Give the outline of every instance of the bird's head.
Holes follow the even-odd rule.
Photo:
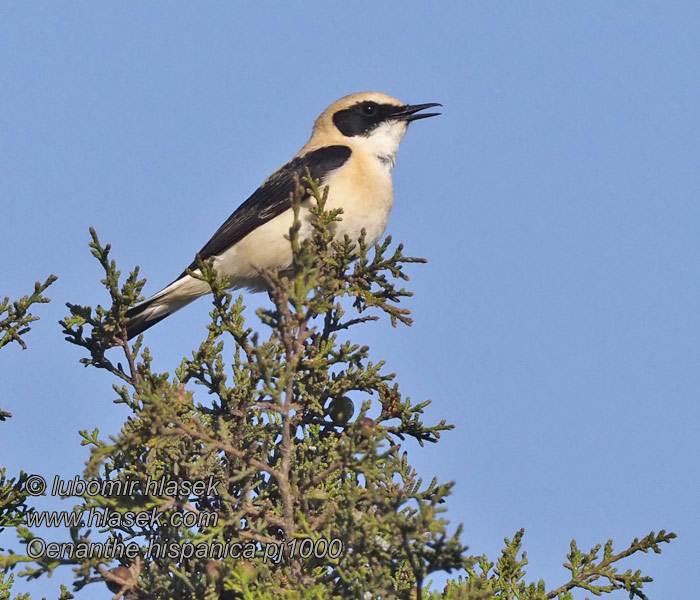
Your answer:
[[[364,92],[346,96],[335,102],[322,113],[315,123],[311,141],[332,140],[360,145],[373,154],[393,165],[400,142],[407,129],[409,123],[415,120],[439,115],[441,113],[422,113],[423,110],[442,105],[435,103],[412,105],[403,103],[396,99],[378,92]]]

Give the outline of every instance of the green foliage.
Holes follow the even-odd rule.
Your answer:
[[[26,522],[26,517],[31,509],[27,506],[26,501],[28,495],[25,489],[25,483],[27,478],[27,474],[21,472],[18,478],[7,478],[5,468],[0,467],[0,533],[7,527],[17,527]]]
[[[647,596],[642,592],[643,584],[652,581],[651,577],[643,576],[639,570],[634,571],[630,570],[620,574],[614,565],[620,560],[641,551],[645,553],[651,550],[655,553],[661,553],[660,543],[669,543],[677,535],[673,533],[667,533],[662,529],[657,535],[653,531],[640,540],[635,538],[627,549],[618,553],[614,553],[612,540],[608,540],[603,548],[603,557],[598,557],[602,546],[598,544],[587,553],[579,551],[575,540],[572,541],[568,560],[564,565],[571,573],[570,581],[548,594],[547,598],[558,598],[562,600],[569,600],[573,598],[569,590],[576,588],[584,589],[597,596],[620,589],[624,590],[629,593],[629,598],[638,598],[646,600]],[[607,584],[595,584],[600,579],[607,580]]]
[[[43,292],[58,278],[51,274],[44,283],[36,282],[34,291],[32,295],[23,297],[17,301],[11,302],[9,297],[5,297],[0,303],[0,349],[14,341],[24,349],[28,348],[22,336],[30,331],[30,324],[40,319],[31,314],[28,309],[34,304],[48,303],[50,299],[43,296]],[[0,422],[10,418],[11,414],[0,409]]]
[[[474,557],[475,565],[467,569],[467,577],[450,582],[442,593],[433,592],[426,597],[430,600],[486,600],[507,599],[530,600],[574,600],[573,590],[587,591],[596,596],[622,589],[628,593],[628,597],[645,600],[647,596],[642,592],[643,584],[653,581],[651,577],[643,576],[640,571],[629,570],[621,574],[617,573],[616,562],[638,552],[661,552],[660,543],[669,543],[676,535],[662,530],[657,534],[652,532],[640,540],[635,538],[627,549],[618,553],[613,553],[613,543],[610,539],[605,545],[603,556],[599,558],[600,545],[595,546],[589,553],[583,553],[578,550],[575,539],[571,543],[571,550],[564,565],[571,573],[570,580],[554,590],[546,591],[545,582],[540,579],[537,583],[525,581],[527,560],[526,553],[521,549],[524,530],[520,529],[511,540],[506,538],[501,556],[495,564],[485,556]],[[600,578],[609,582],[603,586],[594,584]]]
[[[598,595],[621,588],[642,599],[641,586],[651,579],[636,572],[617,573],[615,563],[635,552],[658,549],[675,534],[650,535],[616,555],[610,544],[582,555],[573,542],[567,565],[571,581],[548,593],[544,582],[527,583],[521,530],[509,541],[495,564],[483,556],[469,556],[460,539],[461,527],[451,534],[443,514],[452,483],[424,482],[408,464],[407,441],[436,442],[451,426],[442,421],[426,425],[423,412],[429,401],[415,403],[403,395],[383,361],[371,362],[369,348],[348,339],[352,328],[384,315],[395,325],[412,323],[400,302],[411,294],[401,287],[405,264],[424,261],[405,256],[401,245],[392,248],[390,239],[371,248],[361,240],[334,240],[333,231],[342,211],[324,211],[326,195],[309,176],[304,182],[313,197],[313,239],[302,242],[298,236],[302,185],[294,197],[296,220],[289,234],[295,263],[283,273],[263,272],[271,304],[257,311],[257,331],[246,322],[242,297],[233,298],[207,261],[191,274],[212,286],[212,307],[206,338],[171,374],[156,371],[141,336],[133,343],[126,341],[125,312],[138,301],[143,284],[136,269],[122,282],[108,245],[103,247],[93,229],[90,247],[105,273],[102,282],[111,297],[109,307],[68,304],[70,315],[61,322],[67,340],[85,351],[82,364],[105,370],[114,377],[115,402],[128,408],[130,414],[118,435],[104,440],[97,430],[81,432],[83,445],[91,448],[84,479],[98,483],[135,483],[135,494],[78,494],[77,511],[122,515],[107,523],[69,529],[74,548],[111,540],[139,546],[138,557],[108,558],[77,554],[33,560],[21,554],[0,555],[0,567],[23,567],[20,576],[33,579],[68,565],[73,566],[75,591],[93,583],[106,584],[117,599],[150,600],[190,598],[232,600],[383,598],[444,600],[573,598],[575,588]],[[30,545],[35,534],[21,524],[26,515],[16,481],[0,489],[14,490],[6,524],[15,527],[22,542]],[[454,571],[462,574],[440,591],[429,589],[433,574]],[[217,543],[223,548],[235,543],[252,550],[237,557],[212,555]],[[128,512],[157,515],[158,524],[126,522]],[[147,481],[176,481],[177,489],[147,490]],[[175,551],[173,556],[148,555],[156,543]],[[186,526],[171,519],[185,513],[201,521]],[[285,548],[284,554],[263,561],[264,550]],[[210,484],[195,492],[183,484],[202,481]],[[319,550],[318,555],[302,553],[303,547]],[[64,588],[61,599],[73,597]]]
[[[6,296],[0,303],[0,349],[15,340],[24,349],[28,348],[21,336],[30,331],[30,323],[40,319],[29,312],[29,308],[34,304],[48,303],[50,299],[43,296],[43,292],[58,278],[51,274],[43,283],[36,282],[34,292],[29,296],[24,296],[20,300],[12,302]]]
[[[0,600],[10,600],[11,596],[11,591],[12,585],[14,581],[14,576],[11,574],[7,575],[1,572],[0,573]],[[29,594],[20,594],[15,596],[14,600],[31,600]]]
[[[341,211],[324,212],[325,197],[311,180],[306,181],[318,204],[312,211],[316,233],[312,241],[301,242],[296,235],[299,219],[290,236],[294,251],[294,267],[287,273],[264,273],[272,306],[257,312],[267,337],[245,325],[242,299],[230,296],[208,263],[192,274],[210,283],[213,294],[212,320],[206,340],[177,369],[174,377],[153,371],[150,355],[139,339],[132,345],[125,341],[124,314],[136,301],[143,284],[136,271],[120,286],[117,268],[93,231],[91,247],[106,273],[103,281],[113,303],[110,308],[69,305],[71,315],[62,322],[68,341],[88,350],[81,363],[107,370],[119,379],[116,402],[127,405],[133,414],[118,436],[108,441],[83,431],[84,443],[92,447],[87,476],[144,482],[165,476],[182,482],[204,480],[213,475],[220,484],[215,495],[192,497],[85,497],[80,509],[162,511],[165,519],[178,510],[217,515],[218,524],[195,528],[164,526],[152,529],[113,526],[105,531],[109,536],[142,543],[212,544],[239,541],[265,546],[309,539],[317,550],[336,539],[342,548],[336,557],[291,554],[278,562],[204,558],[179,561],[158,558],[142,562],[123,584],[145,598],[214,597],[226,590],[243,597],[361,597],[369,590],[382,597],[414,597],[432,572],[466,567],[463,544],[446,530],[447,523],[440,515],[452,484],[424,483],[409,465],[401,443],[407,438],[434,443],[449,426],[443,422],[426,426],[421,418],[428,401],[416,404],[402,397],[392,375],[369,360],[369,349],[343,337],[347,329],[386,313],[393,324],[411,324],[407,310],[397,305],[410,294],[395,282],[405,280],[404,264],[423,261],[404,256],[401,245],[389,252],[390,240],[374,248],[347,239],[334,241],[332,231]],[[87,559],[76,564],[77,588],[91,582],[105,560]],[[36,576],[53,568],[45,563],[25,572]],[[109,356],[117,344],[125,358],[117,363]],[[348,317],[343,304],[351,304],[357,314]],[[81,531],[74,539],[90,540],[89,531]],[[216,578],[205,575],[215,563]]]
[[[58,277],[50,275],[43,283],[36,282],[33,294],[12,302],[7,296],[0,303],[0,349],[15,341],[25,350],[27,346],[22,336],[31,330],[30,324],[40,319],[28,311],[33,304],[47,303],[51,300],[42,294]],[[32,510],[26,503],[28,494],[23,490],[28,475],[22,472],[17,478],[8,478],[4,467],[0,466],[0,532],[9,527],[20,528],[25,521],[26,517]],[[0,600],[9,600],[14,579],[13,575],[0,572]],[[12,553],[7,557],[0,555],[0,567],[15,564]],[[0,409],[0,422],[12,417],[10,413]],[[30,600],[29,594],[18,594],[13,600]],[[0,548],[0,553],[5,549]]]

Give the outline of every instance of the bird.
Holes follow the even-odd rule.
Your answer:
[[[393,202],[392,172],[401,140],[411,122],[441,114],[421,111],[442,105],[438,103],[406,104],[380,92],[363,92],[345,96],[332,104],[316,119],[310,139],[292,159],[270,175],[227,219],[197,254],[202,261],[212,259],[216,275],[227,278],[229,289],[265,290],[261,270],[284,270],[292,265],[292,250],[288,235],[293,222],[292,195],[307,169],[323,188],[328,186],[327,210],[342,208],[342,221],[334,223],[336,238],[357,240],[364,228],[366,243],[370,246],[377,242],[385,230]],[[190,275],[188,271],[198,273],[196,259],[169,285],[126,312],[126,335],[131,339],[199,297],[211,291],[208,283]],[[306,195],[301,204],[299,240],[312,236],[310,198]]]

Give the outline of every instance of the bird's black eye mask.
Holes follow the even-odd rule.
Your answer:
[[[377,126],[393,117],[396,113],[401,111],[402,107],[390,104],[382,104],[371,101],[361,101],[346,109],[340,110],[333,115],[333,122],[337,129],[344,135],[349,137],[360,136],[368,136]]]

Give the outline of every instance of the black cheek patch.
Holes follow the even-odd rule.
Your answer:
[[[378,104],[376,114],[369,116],[363,113],[361,107],[363,103],[362,102],[343,110],[336,112],[333,116],[333,122],[337,129],[345,136],[351,137],[368,134],[379,125],[390,118],[400,108],[390,104]]]
[[[373,119],[362,114],[353,108],[349,108],[336,112],[333,116],[333,123],[344,136],[352,137],[365,134],[372,130],[377,124]]]

